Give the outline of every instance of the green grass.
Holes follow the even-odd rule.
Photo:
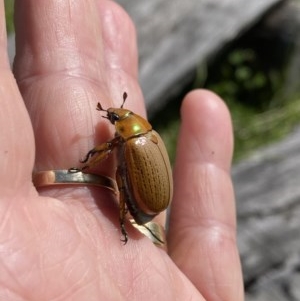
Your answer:
[[[167,148],[171,163],[174,164],[175,160],[176,152],[176,147],[177,139],[179,131],[180,123],[179,108],[180,107],[176,106],[178,108],[177,112],[173,112],[173,116],[166,116],[167,111],[169,113],[171,112],[167,109],[160,111],[162,112],[157,113],[155,117],[150,120],[151,123],[153,127],[161,136]]]
[[[238,105],[231,105],[230,109],[233,121],[235,141],[234,160],[236,162],[246,157],[258,148],[269,144],[282,138],[292,131],[293,128],[300,123],[300,96],[290,100],[282,107],[279,106],[259,113],[248,110]],[[174,114],[171,118],[166,118],[164,113],[160,112],[152,121],[153,126],[160,134],[165,143],[169,153],[171,162],[174,164],[176,152],[176,145],[180,124],[179,114]],[[163,124],[158,120],[162,118],[165,120]]]
[[[231,113],[233,122],[235,142],[234,161],[237,161],[247,156],[257,148],[271,143],[287,135],[294,127],[300,123],[300,91],[291,95],[286,95],[284,87],[285,74],[288,66],[288,60],[272,62],[268,62],[255,48],[243,48],[237,47],[231,49],[219,57],[215,63],[208,67],[203,66],[198,68],[194,83],[186,90],[199,87],[210,89],[220,95],[225,101]],[[179,114],[180,102],[186,91],[184,91],[179,97],[170,101],[168,105],[151,120],[153,126],[161,135],[166,144],[172,162],[174,162],[176,150],[176,144],[180,121]]]
[[[6,25],[7,31],[8,33],[12,33],[14,30],[13,14],[14,10],[14,1],[12,0],[5,0],[5,7]]]
[[[259,113],[253,113],[249,112],[233,114],[233,118],[235,141],[235,147],[234,160],[239,160],[245,157],[259,147],[267,145],[280,139],[292,131],[295,126],[299,124],[300,104],[300,97],[290,100],[282,107],[279,106]]]

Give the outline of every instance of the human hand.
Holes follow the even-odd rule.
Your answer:
[[[118,209],[112,198],[112,194],[104,189],[81,187],[55,187],[36,191],[31,180],[33,170],[67,169],[78,164],[78,160],[96,144],[108,140],[113,134],[112,129],[94,108],[99,100],[103,107],[119,107],[122,100],[122,92],[127,91],[129,96],[126,107],[141,115],[145,115],[143,99],[138,83],[137,72],[137,54],[134,28],[128,16],[113,1],[50,1],[16,0],[16,55],[14,69],[17,85],[10,70],[6,52],[3,3],[1,8],[0,93],[1,105],[0,118],[0,299],[7,300],[148,300],[243,300],[242,276],[236,242],[234,195],[230,178],[230,167],[232,151],[232,132],[229,114],[223,102],[215,95],[206,91],[194,91],[185,98],[182,107],[182,121],[174,177],[174,199],[172,204],[168,237],[168,253],[154,246],[149,239],[140,234],[128,224],[129,240],[125,247],[120,240],[121,236],[118,222]],[[109,174],[112,162],[107,162],[99,170]]]

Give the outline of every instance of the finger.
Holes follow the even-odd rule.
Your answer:
[[[144,105],[137,79],[137,52],[134,26],[126,13],[114,1],[38,1],[28,0],[24,1],[16,0],[16,37],[17,53],[14,69],[29,112],[31,117],[35,133],[37,150],[35,170],[67,169],[73,166],[80,167],[79,161],[94,146],[113,138],[114,129],[106,119],[101,118],[102,113],[95,109],[97,102],[101,102],[102,107],[106,109],[111,106],[119,107],[122,102],[122,95],[125,90],[129,96],[125,106],[132,109],[138,114],[145,115]],[[114,167],[106,161],[98,166],[96,171],[113,177]],[[62,190],[55,188],[45,192],[54,196],[63,195]],[[88,199],[94,204],[95,197]],[[70,197],[68,189],[65,194]]]
[[[37,152],[36,161],[36,169],[67,168],[76,165],[86,152],[95,145],[94,134],[97,129],[102,129],[99,140],[108,138],[107,123],[95,109],[98,101],[106,108],[110,106],[121,106],[123,92],[127,91],[129,97],[128,106],[136,107],[139,112],[144,113],[142,99],[137,82],[137,66],[136,51],[133,26],[126,14],[112,1],[51,1],[17,0],[16,5],[16,43],[17,49],[14,70],[32,120],[36,141]]]
[[[6,40],[4,4],[1,0],[0,9],[0,97],[0,102],[1,106],[0,111],[0,182],[1,196],[10,196],[20,194],[24,197],[25,191],[28,193],[31,186],[30,182],[34,156],[34,143],[32,130],[29,118],[15,81],[10,69],[8,58]],[[12,199],[9,199],[10,205]]]
[[[239,256],[236,244],[236,228],[234,195],[230,175],[230,168],[233,145],[231,122],[227,109],[222,101],[215,95],[206,91],[196,91],[188,94],[182,106],[182,124],[179,139],[175,170],[174,199],[171,210],[169,240],[169,248],[171,257],[180,268],[196,286],[207,300],[243,300],[243,289]]]

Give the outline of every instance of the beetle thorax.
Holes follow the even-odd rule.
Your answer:
[[[152,130],[152,126],[147,120],[136,114],[131,111],[124,109],[120,108],[118,109],[112,108],[108,109],[107,114],[108,118],[115,126],[116,131],[117,135],[121,136],[125,140],[126,140],[132,137],[140,135],[145,134]]]

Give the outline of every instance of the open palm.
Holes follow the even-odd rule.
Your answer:
[[[14,64],[14,76],[10,71],[7,59],[3,2],[1,7],[0,92],[0,300],[90,300],[224,300],[243,301],[242,277],[235,237],[235,219],[234,196],[229,173],[232,149],[232,139],[230,119],[226,107],[218,97],[207,91],[194,91],[185,98],[182,108],[182,124],[178,144],[177,159],[174,174],[174,199],[172,204],[168,237],[168,253],[156,247],[128,224],[129,240],[126,246],[122,245],[118,221],[118,209],[112,193],[103,189],[80,187],[57,187],[44,189],[37,192],[31,181],[32,171],[69,168],[78,165],[78,161],[95,145],[112,137],[113,130],[94,108],[99,100],[104,108],[121,105],[123,91],[127,92],[129,96],[126,107],[141,115],[145,115],[143,99],[137,80],[137,54],[134,28],[128,16],[114,2],[105,0],[51,1],[16,0],[16,58]],[[99,168],[99,172],[113,176],[111,161]],[[159,216],[160,222],[164,222],[164,216]]]

